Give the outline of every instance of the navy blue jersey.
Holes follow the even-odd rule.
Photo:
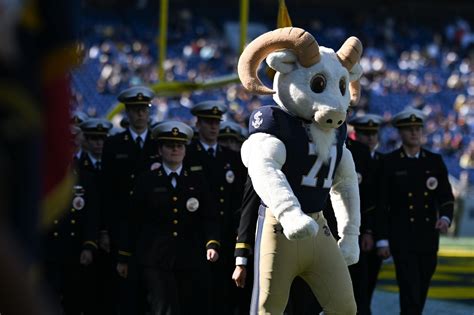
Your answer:
[[[249,135],[260,132],[270,134],[281,140],[284,144],[286,148],[286,161],[282,169],[295,195],[299,201],[304,212],[307,213],[317,212],[322,210],[326,202],[336,169],[341,159],[344,142],[346,138],[347,128],[345,123],[336,130],[337,143],[331,147],[330,159],[325,163],[317,157],[314,144],[309,135],[309,122],[300,119],[275,106],[264,106],[253,112],[250,118],[249,131]]]

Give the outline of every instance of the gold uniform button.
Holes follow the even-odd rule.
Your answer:
[[[58,220],[54,220],[54,224],[58,224]]]
[[[130,177],[133,179],[135,177],[134,173],[133,175],[132,173]]]
[[[175,207],[173,210],[174,213],[177,213],[178,211],[177,207],[176,209]]]
[[[224,203],[224,199],[221,198],[219,201],[221,202],[219,203]]]
[[[178,220],[173,220],[173,224],[176,224],[174,225],[178,224]]]
[[[57,234],[59,233],[55,232],[52,234],[56,237],[59,235]]]
[[[131,195],[133,195],[133,190],[132,190],[128,193]]]
[[[222,187],[221,185],[220,190],[223,191],[224,189],[223,185]]]
[[[71,224],[75,224],[77,222],[75,220],[71,220]]]
[[[220,215],[224,215],[224,211],[220,211]]]
[[[424,205],[425,209],[428,209],[429,206],[426,204]]]
[[[77,209],[71,208],[71,212],[75,212],[76,210]]]
[[[173,236],[176,236],[174,237],[178,236],[178,233],[177,232],[173,232]]]
[[[425,218],[426,222],[429,222],[431,220],[427,217]]]
[[[409,209],[413,209],[415,207],[413,205],[409,205]]]
[[[75,233],[73,232],[70,233],[71,236],[75,236]]]
[[[414,218],[410,218],[410,221],[413,222],[416,220]]]
[[[172,199],[173,201],[177,201],[179,199],[175,196],[173,196]]]
[[[424,196],[428,196],[428,192],[424,192]]]
[[[413,195],[410,191],[408,194],[408,197],[412,197]]]

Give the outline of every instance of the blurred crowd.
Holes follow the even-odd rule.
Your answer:
[[[404,20],[389,16],[377,19],[366,17],[343,23],[326,18],[297,21],[293,24],[309,29],[321,44],[330,47],[338,47],[346,37],[352,34],[359,36],[364,44],[364,53],[361,63],[364,70],[362,100],[354,111],[354,116],[369,112],[379,114],[388,122],[393,114],[408,106],[420,109],[428,116],[425,140],[427,147],[445,157],[451,174],[458,176],[461,170],[473,164],[471,160],[474,94],[474,34],[468,21],[461,18],[453,18],[451,22],[436,26],[419,24],[415,25]],[[126,25],[111,22],[104,24],[94,20],[94,27],[85,28],[83,33],[84,63],[73,75],[73,86],[76,108],[86,111],[90,116],[103,116],[115,103],[114,96],[120,89],[137,85],[150,85],[158,82],[157,49],[158,27],[151,25]],[[226,22],[212,21],[185,9],[174,13],[169,25],[167,55],[164,65],[166,81],[198,82],[235,73],[238,52],[231,49],[223,27]],[[176,119],[193,124],[190,108],[195,104],[210,97],[227,102],[230,110],[227,118],[245,126],[248,115],[257,107],[273,102],[269,97],[255,97],[246,93],[240,85],[233,84],[209,91],[184,92],[170,97],[155,98],[154,120]],[[397,146],[399,139],[394,129],[388,127],[381,130],[381,150],[385,152]],[[262,70],[261,76],[269,82]],[[267,28],[274,27],[267,23]]]

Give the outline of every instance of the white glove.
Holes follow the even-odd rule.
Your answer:
[[[358,241],[358,236],[356,235],[344,235],[338,242],[339,247],[344,258],[348,266],[352,265],[358,262],[359,258],[360,251]]]
[[[319,227],[315,220],[298,209],[293,209],[282,213],[279,218],[279,222],[283,228],[283,232],[287,239],[292,240],[302,240],[310,237],[314,237],[318,233]]]

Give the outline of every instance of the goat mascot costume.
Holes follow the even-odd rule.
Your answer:
[[[255,190],[261,199],[255,246],[255,279],[251,314],[283,314],[288,298],[291,283],[296,276],[302,277],[309,285],[323,307],[325,314],[353,315],[357,313],[350,277],[347,266],[357,262],[359,255],[358,239],[360,220],[360,206],[357,175],[351,153],[344,145],[347,131],[345,120],[349,104],[357,102],[360,95],[359,79],[363,71],[359,63],[362,52],[362,45],[356,37],[348,38],[337,53],[328,48],[320,47],[312,35],[300,28],[289,27],[278,29],[259,36],[246,47],[239,60],[238,71],[241,82],[248,91],[258,94],[272,94],[277,106],[263,106],[251,114],[249,128],[250,138],[243,144],[241,155]],[[330,232],[322,211],[329,194],[337,220],[340,239],[337,243]],[[272,90],[262,84],[257,75],[257,69],[265,57],[268,65],[276,71]]]

